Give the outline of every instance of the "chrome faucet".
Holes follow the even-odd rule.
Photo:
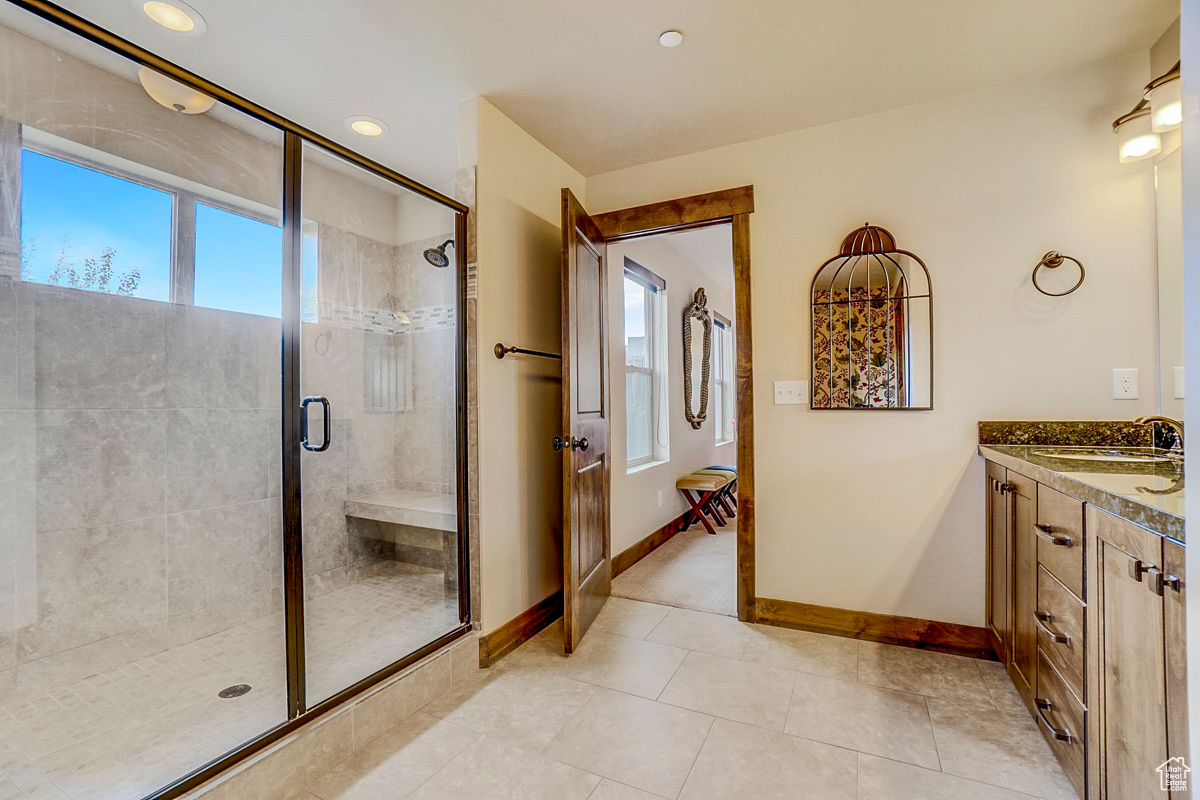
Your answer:
[[[1176,450],[1182,453],[1184,449],[1184,428],[1183,423],[1177,420],[1163,416],[1155,415],[1141,416],[1135,420],[1135,424],[1147,424],[1160,423],[1171,428],[1175,435],[1175,442],[1171,449]]]

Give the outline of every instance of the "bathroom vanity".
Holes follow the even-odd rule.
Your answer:
[[[1180,764],[1169,760],[1187,754],[1185,661],[1184,490],[1182,462],[1165,451],[1147,447],[1075,447],[981,444],[978,451],[987,463],[987,624],[994,648],[1080,797],[1089,800],[1130,800],[1157,797],[1185,798],[1187,791],[1162,791],[1163,773]]]

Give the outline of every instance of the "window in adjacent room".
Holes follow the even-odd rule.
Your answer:
[[[730,321],[718,313],[713,313],[712,367],[713,381],[713,424],[717,444],[732,442],[735,434],[736,408],[734,369],[733,327]]]
[[[624,304],[626,377],[627,468],[632,469],[669,459],[665,343],[664,326],[666,287],[664,279],[626,257],[624,275]]]

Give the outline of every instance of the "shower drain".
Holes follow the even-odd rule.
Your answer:
[[[239,697],[244,695],[251,691],[252,687],[247,684],[238,684],[226,688],[219,692],[218,697],[227,699]]]

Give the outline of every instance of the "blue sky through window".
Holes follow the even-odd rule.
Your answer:
[[[282,235],[279,227],[197,202],[196,211],[196,236],[194,305],[222,309],[277,318],[281,316],[282,298]]]
[[[22,153],[21,211],[22,241],[31,281],[47,282],[61,256],[82,275],[85,258],[99,259],[106,248],[114,250],[113,269],[117,277],[136,267],[142,277],[133,296],[166,301],[169,297],[172,196],[167,193],[24,149]]]
[[[112,292],[121,276],[136,268],[141,277],[133,296],[163,301],[170,300],[171,239],[173,194],[25,149],[22,153],[22,241],[28,280],[48,283],[61,257],[82,276],[86,259],[100,260],[106,248],[114,250]],[[198,202],[196,206],[194,305],[279,318],[281,314],[282,235],[280,227]]]

